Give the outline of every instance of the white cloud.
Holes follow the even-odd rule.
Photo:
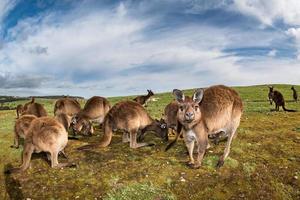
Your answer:
[[[235,9],[240,12],[244,14],[247,14],[255,17],[263,23],[263,24],[268,25],[273,25],[274,21],[280,19],[278,20],[283,20],[286,24],[293,25],[300,25],[300,1],[298,0],[234,0],[234,3],[231,5],[233,9]]]
[[[6,16],[11,9],[16,5],[16,0],[1,0],[0,3],[0,24],[5,16],[6,18]]]
[[[224,53],[222,49],[258,46],[267,46],[282,36],[275,32],[252,31],[246,32],[233,28],[220,28],[207,25],[197,25],[187,24],[174,29],[168,28],[157,31],[151,29],[160,20],[157,16],[149,17],[140,17],[131,15],[134,9],[128,8],[126,3],[121,3],[114,9],[89,12],[85,12],[78,8],[72,12],[64,15],[53,13],[19,21],[17,26],[8,31],[8,36],[13,39],[4,45],[0,52],[0,74],[14,73],[18,83],[19,74],[24,74],[28,77],[34,77],[34,79],[27,78],[27,82],[35,82],[39,81],[43,84],[27,92],[32,91],[39,94],[67,94],[88,96],[97,95],[121,95],[141,93],[147,88],[151,88],[157,91],[170,91],[174,88],[183,88],[200,87],[220,83],[234,85],[263,83],[274,80],[285,82],[290,81],[298,82],[299,72],[299,65],[291,60],[279,61],[275,57],[263,58],[252,58],[263,60],[245,62],[243,57]],[[12,82],[6,82],[6,88],[11,88],[7,91],[13,93]],[[289,68],[294,73],[282,73],[287,70],[285,67]],[[276,50],[270,52],[270,56],[276,56]],[[41,76],[43,80],[35,78]],[[19,88],[14,91],[20,92]],[[262,63],[266,62],[267,67]]]
[[[269,51],[268,56],[273,57],[275,57],[277,53],[277,50],[275,49],[271,49],[273,50]]]

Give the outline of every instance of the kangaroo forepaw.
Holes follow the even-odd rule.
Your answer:
[[[223,166],[224,164],[224,160],[220,159],[217,164],[216,167],[219,168]]]

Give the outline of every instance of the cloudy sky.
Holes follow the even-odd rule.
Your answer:
[[[127,0],[122,1],[110,0],[84,0],[80,1],[62,0],[0,0],[0,95],[44,95],[61,94],[78,95],[89,97],[94,95],[113,96],[145,93],[148,88],[155,92],[170,91],[174,88],[189,88],[202,87],[215,84],[238,85],[246,85],[278,83],[300,84],[300,0],[294,0]]]

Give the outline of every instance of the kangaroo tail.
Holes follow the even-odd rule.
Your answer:
[[[297,112],[297,110],[287,109],[286,109],[284,105],[282,106],[284,111],[291,112]]]
[[[104,129],[104,134],[100,142],[99,146],[101,147],[105,147],[109,145],[111,141],[112,137],[112,133],[113,133],[111,125],[111,118],[108,113],[108,115],[105,118],[103,125]]]

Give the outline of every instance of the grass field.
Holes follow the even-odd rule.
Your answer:
[[[151,134],[147,135],[145,141],[157,143],[153,146],[136,149],[130,149],[128,144],[121,143],[121,133],[114,134],[110,147],[79,152],[76,148],[88,143],[98,143],[102,135],[101,130],[97,129],[94,136],[81,138],[77,140],[70,140],[66,149],[70,161],[78,164],[78,168],[51,169],[43,154],[33,156],[31,168],[22,174],[4,175],[3,171],[7,168],[20,165],[22,148],[16,149],[9,148],[13,141],[13,128],[15,117],[15,111],[0,111],[0,168],[2,172],[0,176],[0,199],[110,199],[138,199],[148,200],[174,199],[300,199],[300,104],[291,101],[292,97],[292,92],[289,85],[275,85],[276,89],[282,92],[287,102],[286,107],[299,110],[295,113],[279,112],[269,112],[272,107],[267,100],[268,88],[264,86],[236,87],[242,97],[245,109],[236,138],[233,142],[230,155],[221,169],[216,170],[215,166],[219,156],[224,152],[224,142],[212,147],[205,155],[203,166],[198,170],[191,169],[185,165],[188,158],[183,140],[178,141],[177,145],[167,152],[163,152],[166,144]],[[154,118],[160,118],[164,108],[172,99],[171,93],[165,93],[154,96],[160,99],[155,102],[150,102],[147,109]],[[44,104],[50,115],[53,115],[54,100],[36,100]],[[123,99],[132,98],[130,97],[109,98],[113,104]],[[300,92],[300,85],[295,88]],[[186,92],[191,95],[192,90]],[[15,106],[12,102],[9,106]]]

